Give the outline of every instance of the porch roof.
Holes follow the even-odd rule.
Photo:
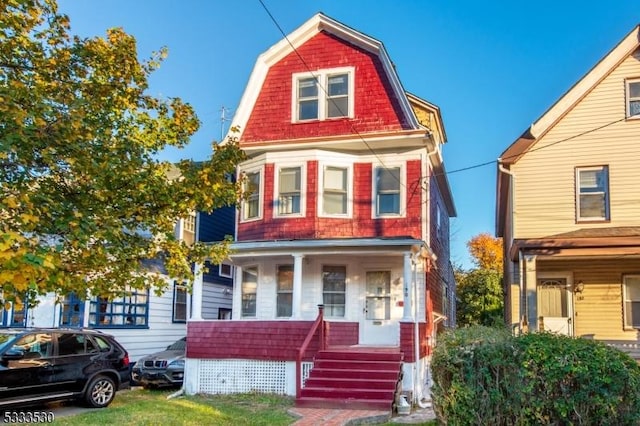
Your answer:
[[[424,241],[409,237],[399,237],[395,238],[351,238],[284,240],[235,242],[231,244],[231,251],[230,258],[235,258],[261,256],[288,255],[299,254],[304,255],[325,254],[399,254],[411,250],[415,245],[419,248],[425,246]]]
[[[595,257],[618,256],[640,256],[640,227],[610,227],[606,228],[587,228],[541,238],[529,239],[516,239],[511,247],[510,256],[513,261],[517,261],[519,252],[551,257],[586,256]]]

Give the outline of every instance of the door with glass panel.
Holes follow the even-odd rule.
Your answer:
[[[399,324],[396,318],[393,318],[392,300],[391,293],[391,271],[367,271],[365,275],[363,316],[360,322],[360,344],[373,345],[397,345],[399,342]]]
[[[565,278],[546,278],[537,280],[537,300],[538,304],[537,309],[539,325],[538,323],[538,329],[559,334],[569,335],[573,335],[573,326],[571,318],[572,306],[572,299],[570,289]]]

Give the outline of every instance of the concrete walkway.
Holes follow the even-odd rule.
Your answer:
[[[291,414],[300,418],[292,426],[346,426],[364,424],[395,423],[402,424],[423,424],[436,418],[432,408],[423,409],[419,408],[413,410],[411,414],[392,417],[388,411],[355,410],[341,409],[333,409],[299,408],[296,407],[289,410]]]

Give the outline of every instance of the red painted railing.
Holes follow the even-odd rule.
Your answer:
[[[318,305],[318,316],[312,326],[303,343],[299,349],[296,360],[296,398],[300,397],[302,386],[302,368],[301,370],[302,359],[315,333],[319,329],[319,350],[325,349],[325,326],[323,316],[324,305]]]

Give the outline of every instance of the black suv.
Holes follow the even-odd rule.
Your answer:
[[[117,390],[129,388],[129,362],[128,353],[112,336],[93,330],[67,329],[0,329],[0,411],[8,406],[27,405],[49,401],[74,399],[83,400],[89,407],[105,407],[111,403]]]

